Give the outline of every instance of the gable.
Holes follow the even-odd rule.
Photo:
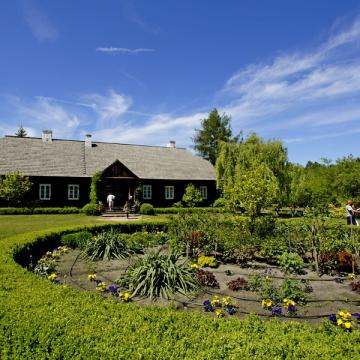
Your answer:
[[[116,160],[116,161],[104,170],[103,173],[104,177],[121,178],[137,178],[135,174],[133,173],[124,165],[118,160]]]

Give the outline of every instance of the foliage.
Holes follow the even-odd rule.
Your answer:
[[[92,177],[91,180],[90,192],[89,196],[90,204],[98,204],[100,199],[101,199],[101,186],[103,174],[101,171],[97,171]]]
[[[198,214],[217,213],[224,213],[225,209],[221,208],[205,207],[195,207],[197,208],[191,207],[193,208],[185,207],[176,207],[172,206],[174,207],[160,208],[154,208],[156,214],[173,214],[188,213],[186,214],[194,213]]]
[[[35,233],[19,234],[10,238],[3,238],[4,231],[0,232],[0,281],[1,286],[0,327],[0,357],[6,359],[44,359],[49,357],[66,359],[83,358],[102,358],[106,359],[119,358],[119,354],[131,358],[157,359],[238,358],[281,359],[291,356],[300,359],[334,359],[357,358],[360,351],[360,335],[358,331],[346,332],[326,324],[316,325],[293,321],[285,322],[274,319],[263,321],[258,316],[250,315],[241,320],[237,318],[211,319],[199,312],[182,312],[160,307],[140,307],[134,304],[116,303],[95,295],[61,286],[54,286],[26,271],[13,261],[12,252],[24,254],[33,251],[42,244],[50,247],[64,232],[79,231],[85,227],[73,226],[70,230],[69,225],[59,228]],[[133,231],[141,231],[142,227],[155,228],[161,226],[160,220],[149,222],[111,225],[126,232]],[[12,226],[14,234],[21,227],[24,217],[15,216],[19,226]],[[110,225],[96,224],[95,229],[104,229]],[[46,227],[49,216],[42,216],[44,225]],[[78,222],[84,218],[76,214]],[[58,216],[62,222],[67,218]],[[35,217],[30,216],[31,221],[35,222]],[[79,323],[82,330],[79,334]]]
[[[206,270],[200,269],[196,269],[195,272],[196,278],[199,284],[202,286],[210,287],[215,288],[219,288],[220,286],[215,276],[212,272]]]
[[[43,207],[39,208],[17,207],[8,207],[6,208],[0,208],[0,215],[14,215],[35,214],[73,214],[80,213],[82,210],[76,207],[65,207],[61,208],[55,207],[51,208]]]
[[[140,207],[140,214],[147,215],[154,215],[155,213],[154,206],[148,203],[142,203]]]
[[[179,255],[175,253],[165,254],[158,252],[151,252],[143,258],[139,260],[127,270],[126,274],[119,279],[119,283],[123,286],[127,287],[132,295],[146,296],[152,299],[161,298],[169,298],[176,293],[187,295],[197,289],[198,284],[194,276],[187,263],[178,264]]]
[[[68,246],[81,249],[81,250],[85,249],[85,248],[87,244],[91,240],[93,236],[91,232],[87,231],[81,231],[79,232],[71,233],[62,235],[61,239],[61,243]]]
[[[20,125],[20,126],[16,132],[15,131],[15,136],[20,137],[26,137],[27,135],[27,133],[25,129],[24,129],[22,125]]]
[[[95,203],[88,203],[82,208],[82,212],[86,214],[86,215],[93,216],[97,216],[101,214],[99,205]]]
[[[119,235],[119,233],[113,229],[109,231],[103,231],[96,235],[93,239],[89,239],[84,248],[84,253],[89,259],[93,261],[98,260],[109,260],[114,258],[119,259],[124,258],[130,255],[132,251]]]
[[[241,277],[238,277],[238,278],[231,281],[227,283],[228,288],[233,291],[245,290],[249,290],[250,287],[249,286],[248,281]]]
[[[172,206],[174,208],[183,208],[183,205],[181,201],[177,201],[179,202],[175,202]]]
[[[199,256],[197,264],[201,267],[212,267],[214,268],[218,266],[218,264],[215,258],[216,257],[210,256]]]
[[[194,143],[194,148],[198,154],[215,165],[219,150],[219,143],[222,141],[227,142],[231,141],[234,142],[238,142],[240,135],[232,139],[232,132],[230,124],[230,118],[227,114],[220,115],[215,107],[209,114],[207,118],[201,120],[202,129],[195,129],[196,134],[192,139]]]
[[[293,273],[300,274],[303,272],[304,262],[301,256],[300,256],[296,253],[291,253],[285,252],[278,257],[278,260],[280,268],[286,273]]]
[[[4,199],[8,204],[13,205],[18,204],[22,201],[24,197],[30,190],[33,184],[30,182],[28,177],[23,175],[20,172],[16,171],[12,172],[6,174],[2,179],[0,176],[0,198]]]
[[[196,188],[195,187],[192,183],[189,183],[186,188],[182,200],[188,207],[193,207],[202,202],[203,200],[201,196],[200,190]]]
[[[265,142],[255,134],[250,134],[241,144],[226,143],[222,143],[218,159],[216,164],[217,178],[217,186],[222,192],[230,207],[235,208],[240,207],[244,208],[249,212],[251,217],[257,216],[260,209],[265,207],[275,202],[279,204],[283,204],[288,195],[289,189],[288,166],[287,153],[281,142],[277,141],[271,141]],[[253,191],[255,191],[254,200],[250,199]],[[242,191],[239,195],[237,191]]]
[[[212,206],[215,208],[221,208],[226,207],[226,201],[225,199],[221,197],[221,198],[216,199],[213,204]]]

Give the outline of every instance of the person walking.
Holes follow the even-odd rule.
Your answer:
[[[115,196],[110,192],[108,196],[107,197],[107,201],[109,209],[109,211],[113,211],[114,205]]]

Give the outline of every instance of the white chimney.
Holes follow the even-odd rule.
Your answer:
[[[90,147],[91,149],[92,145],[92,135],[90,134],[86,134],[85,137],[85,145],[86,147]]]
[[[172,140],[170,140],[168,144],[167,143],[166,147],[171,148],[176,148],[176,141]]]
[[[52,142],[52,130],[43,130],[42,133],[42,141],[45,142]]]

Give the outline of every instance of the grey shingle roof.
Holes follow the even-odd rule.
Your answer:
[[[41,138],[6,136],[0,139],[0,175],[8,172],[17,170],[28,176],[56,176],[79,177],[90,177],[97,171],[105,169],[117,160],[122,163],[139,178],[144,179],[215,180],[215,171],[213,166],[207,161],[184,149],[163,147],[94,142],[91,148],[84,146],[84,141],[66,140],[53,139],[52,143],[44,143]]]

